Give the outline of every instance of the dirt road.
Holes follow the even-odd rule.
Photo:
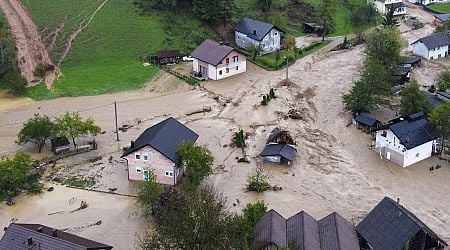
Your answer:
[[[29,83],[35,83],[39,80],[34,76],[33,72],[39,62],[50,65],[52,63],[46,50],[36,26],[24,7],[19,0],[0,0],[0,8],[5,15],[11,27],[12,34],[16,41],[16,45],[18,52],[18,61],[20,70]],[[50,87],[54,79],[55,70],[46,72],[46,83],[48,87]]]

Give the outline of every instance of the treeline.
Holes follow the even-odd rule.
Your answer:
[[[0,16],[0,89],[5,89],[15,95],[20,95],[24,92],[27,82],[25,78],[20,74],[18,67],[16,53],[15,41],[10,31],[10,28],[3,16]]]

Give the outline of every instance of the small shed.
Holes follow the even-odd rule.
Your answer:
[[[180,61],[182,57],[182,56],[179,50],[173,50],[169,51],[161,51],[157,52],[154,58],[154,63],[158,65],[174,64],[178,64]]]
[[[287,163],[288,166],[290,166],[292,162],[297,151],[295,148],[287,144],[267,144],[263,150],[260,155],[263,159],[264,161],[277,164],[283,164]]]
[[[450,93],[448,92],[437,92],[436,94],[437,98],[438,98],[443,101],[450,101]]]
[[[360,113],[353,118],[353,124],[357,125],[359,127],[358,128],[362,129],[366,132],[370,132],[377,128],[379,128],[382,124],[380,121],[374,118],[373,118],[366,114],[362,113]]]
[[[324,26],[319,25],[316,23],[304,23],[303,25],[303,29],[304,33],[316,33],[317,35],[321,35],[325,31]]]
[[[391,83],[395,85],[403,85],[408,82],[410,81],[410,77],[411,67],[410,65],[399,65],[394,67],[390,69],[391,77]]]
[[[420,67],[421,65],[421,58],[416,56],[408,56],[410,57],[405,57],[402,63],[403,66],[418,67],[416,66]]]

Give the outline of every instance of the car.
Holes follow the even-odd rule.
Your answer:
[[[190,56],[185,56],[181,59],[184,61],[192,61],[195,59]]]

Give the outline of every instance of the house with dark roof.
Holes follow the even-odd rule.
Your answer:
[[[426,37],[420,39],[412,43],[413,47],[413,54],[425,58],[429,60],[438,59],[438,58],[447,57],[449,53],[450,37],[446,32],[438,32]]]
[[[290,165],[294,159],[295,155],[297,152],[296,148],[296,143],[290,135],[288,131],[284,130],[280,130],[279,128],[272,129],[272,131],[267,140],[266,145],[260,155],[263,159],[263,161],[278,164],[285,164]]]
[[[418,250],[433,249],[438,250],[443,249],[449,245],[442,239],[411,212],[397,202],[385,196],[382,201],[357,225],[356,229],[361,240],[360,243],[362,249],[385,250]]]
[[[235,35],[235,43],[241,48],[248,48],[252,46],[259,46],[261,49],[259,53],[261,54],[267,54],[281,49],[281,37],[283,33],[281,29],[278,28],[271,24],[245,17],[234,27]]]
[[[189,143],[193,143],[198,139],[198,135],[190,129],[175,119],[171,117],[163,121],[154,125],[146,130],[134,141],[132,141],[130,146],[121,157],[125,159],[127,163],[128,175],[129,180],[147,181],[154,177],[156,182],[165,185],[176,185],[185,169],[186,166],[177,166],[178,161],[177,154],[178,145],[184,142]]]
[[[36,224],[25,224],[13,223],[3,229],[5,230],[3,237],[0,240],[0,249],[3,250],[109,250],[114,247],[94,241],[72,234],[67,233],[44,225]]]
[[[407,7],[406,6],[403,2],[402,0],[367,0],[368,4],[373,4],[377,11],[382,15],[386,15],[390,10],[390,9],[394,9],[394,16],[403,15],[405,15],[407,11]]]
[[[223,43],[219,43],[211,40],[205,40],[190,54],[193,59],[193,66],[192,73],[195,78],[202,80],[209,79],[214,80],[218,80],[238,74],[242,73],[246,71],[246,57],[242,54],[238,52],[233,48]]]
[[[359,113],[352,119],[352,123],[358,126],[359,129],[363,129],[366,132],[370,132],[377,128],[381,126],[381,122],[365,113]]]
[[[389,123],[376,130],[375,143],[374,141],[375,150],[379,153],[381,157],[404,167],[407,167],[420,161],[432,156],[439,151],[439,147],[438,143],[440,136],[436,130],[425,118],[424,113],[419,113],[403,116],[390,121]]]
[[[434,24],[438,26],[442,26],[446,21],[450,20],[450,13],[447,13],[443,14],[435,14],[434,17],[435,17]]]
[[[180,61],[182,56],[179,50],[171,50],[169,51],[158,51],[154,57],[153,59],[155,64],[159,65],[174,64],[178,64]]]
[[[283,248],[303,250],[360,250],[357,234],[354,226],[338,214],[333,213],[318,221],[310,215],[303,211],[300,212],[287,219],[272,209],[265,214],[255,226],[252,239],[250,245],[251,249],[278,249]]]

